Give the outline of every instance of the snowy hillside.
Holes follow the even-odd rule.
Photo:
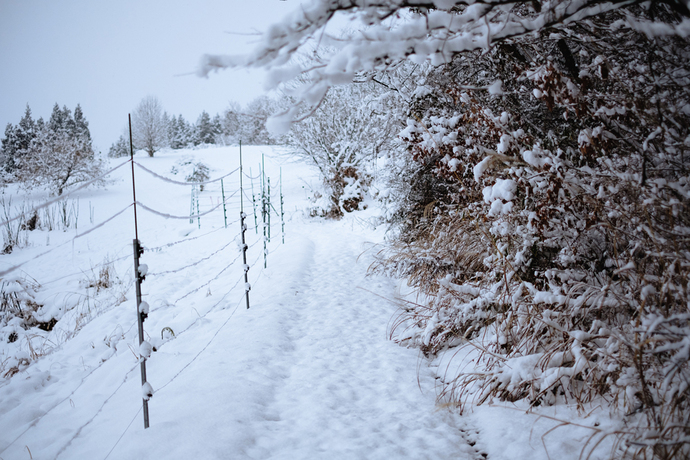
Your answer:
[[[453,369],[450,353],[433,362],[388,340],[389,327],[396,316],[400,286],[389,278],[365,275],[385,231],[371,225],[374,210],[354,213],[337,222],[310,218],[305,213],[312,190],[319,182],[316,172],[269,147],[244,148],[244,181],[251,308],[246,310],[240,242],[238,171],[199,193],[199,220],[186,218],[198,205],[191,198],[191,185],[172,184],[136,166],[138,230],[145,252],[140,261],[149,267],[142,289],[151,311],[144,325],[147,338],[156,348],[146,368],[154,393],[150,403],[151,429],[143,430],[133,274],[132,242],[134,230],[130,165],[123,160],[112,160],[111,166],[124,165],[112,173],[106,189],[86,189],[67,197],[64,208],[76,224],[65,229],[25,231],[25,246],[0,257],[0,271],[21,265],[3,276],[4,296],[37,310],[21,312],[0,329],[0,457],[4,459],[387,459],[578,458],[590,436],[607,427],[607,420],[596,415],[575,419],[575,409],[561,406],[526,415],[524,406],[482,406],[461,413],[436,401],[445,375],[472,369]],[[230,173],[240,165],[237,147],[162,152],[153,158],[137,155],[136,162],[160,176],[183,183],[199,161],[208,167],[211,180]],[[262,153],[272,189],[271,237],[265,269],[261,230],[256,228],[251,197],[260,193],[259,173]],[[281,233],[279,180],[282,174],[285,218],[285,244]],[[607,458],[611,447],[607,438],[591,458]],[[11,209],[18,207],[22,196],[6,189],[6,198],[12,197]],[[224,192],[227,204],[227,229],[221,205]],[[557,428],[564,419],[582,425]],[[46,197],[34,196],[31,203],[38,204]]]

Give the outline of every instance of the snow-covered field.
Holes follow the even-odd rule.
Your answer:
[[[0,257],[0,271],[25,263],[2,278],[7,287],[30,283],[35,302],[42,305],[38,318],[61,317],[51,331],[22,328],[17,319],[0,330],[0,459],[427,459],[554,459],[577,458],[591,431],[586,428],[606,422],[594,416],[577,419],[574,408],[553,408],[539,416],[509,405],[476,407],[461,414],[436,404],[439,377],[448,370],[447,357],[430,363],[415,350],[400,347],[388,339],[388,326],[398,310],[393,300],[399,291],[395,280],[365,275],[385,231],[370,225],[376,209],[350,215],[337,222],[306,217],[312,187],[319,186],[316,172],[269,147],[244,147],[248,255],[251,309],[245,307],[243,270],[240,247],[238,171],[223,180],[228,209],[226,229],[222,206],[197,220],[165,218],[138,207],[138,231],[149,273],[141,289],[152,310],[144,325],[147,339],[158,349],[147,362],[148,380],[156,391],[149,404],[151,428],[143,428],[132,254],[134,231],[130,165],[115,170],[106,188],[81,190],[67,200],[79,213],[77,229],[27,232],[29,246]],[[209,165],[211,178],[221,177],[239,167],[238,147],[163,152],[152,158],[137,156],[135,161],[162,176],[182,182],[196,161]],[[191,185],[170,184],[136,167],[137,201],[165,215],[189,216]],[[267,268],[263,267],[262,231],[256,232],[251,197],[259,191],[258,171],[263,152],[274,204]],[[222,202],[219,184],[210,184],[199,196],[199,209],[202,214]],[[285,206],[285,245],[281,241],[279,183],[281,172]],[[99,288],[103,263],[110,267],[111,287]],[[570,425],[554,430],[559,420],[577,421],[583,428]],[[604,446],[592,458],[607,457],[611,447]],[[126,160],[112,160],[112,167]]]

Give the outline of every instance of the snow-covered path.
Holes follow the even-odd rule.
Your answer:
[[[396,310],[389,302],[369,292],[392,296],[395,288],[389,279],[364,277],[369,260],[365,238],[337,223],[306,223],[295,241],[271,254],[271,265],[252,290],[252,308],[246,311],[243,304],[199,358],[151,401],[151,430],[131,429],[112,453],[111,458],[226,458],[281,459],[472,458],[477,453],[464,441],[460,417],[435,407],[433,372],[418,363],[417,351],[404,349],[386,339],[386,325]],[[191,348],[181,338],[167,345],[160,353],[172,345]],[[150,375],[157,375],[157,356],[153,357]],[[223,315],[218,313],[218,320],[206,326],[216,330]],[[63,458],[77,458],[86,453],[73,453]]]
[[[258,458],[457,458],[462,441],[453,415],[434,409],[434,395],[427,392],[434,387],[429,374],[423,371],[420,376],[427,393],[423,394],[418,385],[416,373],[416,352],[400,348],[386,339],[386,325],[394,311],[386,301],[372,294],[392,295],[393,287],[388,279],[364,279],[368,257],[357,258],[365,248],[364,240],[340,227],[302,237],[304,256],[297,271],[300,275],[278,298],[277,308],[283,310],[285,343],[279,365],[282,379],[275,388],[274,419],[258,424],[256,445]]]
[[[141,412],[141,385],[135,350],[138,344],[131,295],[96,314],[58,347],[0,386],[0,459],[279,459],[473,458],[479,454],[464,439],[461,416],[435,407],[435,373],[414,349],[405,349],[387,339],[387,325],[396,313],[394,282],[387,278],[365,276],[377,241],[384,235],[360,223],[361,216],[351,216],[339,222],[305,218],[297,203],[304,203],[312,172],[297,164],[283,162],[279,156],[267,159],[268,174],[282,177],[287,202],[296,210],[289,213],[284,246],[275,237],[269,246],[268,268],[262,268],[261,233],[249,230],[251,309],[245,309],[241,264],[236,261],[237,224],[223,229],[221,215],[203,218],[203,226],[143,214],[140,219],[140,238],[147,249],[141,261],[151,267],[142,291],[152,310],[144,326],[147,338],[159,348],[147,362],[148,380],[156,391],[150,405],[151,428],[144,431]],[[131,267],[131,220],[122,219],[84,242],[51,259],[52,266],[41,260],[27,270],[53,278],[64,269],[66,259],[76,266],[80,253],[99,261],[107,252],[117,254],[116,270],[123,274]],[[189,189],[141,175],[137,185],[139,199],[160,211],[181,215],[189,208]],[[108,213],[125,205],[128,199],[128,170],[120,169],[110,192],[87,196]],[[173,153],[152,159],[143,157],[138,160],[163,175],[190,161],[190,153]],[[191,153],[214,167],[217,176],[235,165],[232,148]],[[217,203],[219,191],[207,190],[201,204]],[[247,156],[255,165],[262,158],[260,149],[249,149]],[[176,334],[161,344],[160,337],[168,327]]]
[[[456,365],[446,356],[431,362],[389,340],[387,327],[397,314],[395,281],[365,274],[383,237],[383,228],[373,229],[365,221],[375,214],[357,213],[337,222],[304,217],[314,172],[271,151],[265,166],[273,178],[282,176],[287,208],[285,245],[275,237],[269,244],[268,267],[263,269],[260,232],[254,230],[252,217],[248,234],[251,309],[245,309],[241,258],[237,251],[239,200],[233,201],[226,229],[222,210],[197,222],[170,220],[141,213],[140,238],[147,249],[141,261],[151,267],[142,291],[152,310],[144,326],[146,337],[159,348],[147,362],[148,381],[156,391],[150,403],[151,428],[144,430],[141,412],[141,383],[136,353],[138,344],[131,278],[131,218],[125,215],[77,242],[70,243],[70,233],[50,232],[55,254],[29,261],[23,269],[45,287],[40,297],[48,309],[69,308],[44,342],[55,341],[15,375],[0,380],[0,460],[31,459],[329,459],[548,459],[546,447],[559,458],[577,458],[591,431],[569,427],[567,436],[551,431],[560,421],[524,413],[524,407],[479,406],[462,415],[436,405],[437,378]],[[213,166],[216,177],[236,167],[233,147],[195,152],[173,152],[154,158],[141,157],[137,160],[163,175],[199,159]],[[164,213],[182,215],[189,210],[189,189],[141,175],[136,192],[141,201]],[[121,168],[109,190],[84,193],[81,201],[97,211],[94,227],[129,201],[131,173]],[[106,292],[105,302],[68,303],[96,273],[101,262],[110,261],[120,282]],[[44,339],[27,335],[21,342],[0,344],[0,365],[13,359],[17,343],[29,348]],[[42,234],[32,236],[38,243],[1,260],[5,266],[42,251]],[[218,204],[219,190],[205,189],[201,205]],[[257,147],[246,152],[251,164],[262,162],[263,149]],[[545,415],[575,417],[555,408]],[[168,328],[176,335],[161,338]],[[600,423],[595,416],[585,423]]]

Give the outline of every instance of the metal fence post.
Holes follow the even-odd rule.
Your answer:
[[[245,285],[246,305],[247,309],[250,309],[249,294],[251,287],[248,281],[248,275],[249,267],[247,264],[247,251],[248,247],[245,238],[245,233],[247,229],[245,222],[246,215],[243,209],[243,172],[242,159],[241,140],[239,144],[240,152],[240,192],[241,208],[240,212],[242,249],[243,253],[243,265]]]
[[[145,320],[148,314],[148,304],[141,301],[141,283],[145,277],[145,272],[139,264],[139,259],[143,252],[139,243],[137,218],[135,178],[134,172],[133,149],[131,119],[131,114],[129,117],[130,152],[132,176],[133,198],[134,221],[135,229],[135,239],[133,240],[134,258],[134,271],[136,279],[135,287],[139,342],[140,347],[139,354],[142,391],[144,426],[145,429],[149,428],[149,421],[148,400],[152,395],[152,390],[147,382],[146,369],[146,357],[141,356],[142,346],[144,339],[143,321]]]
[[[226,201],[225,197],[223,180],[222,177],[220,181],[221,183],[221,188],[223,204],[224,219],[224,223],[226,229],[227,227],[227,220]],[[240,182],[242,181],[241,174],[240,172]],[[240,184],[240,189],[241,187],[241,182]]]

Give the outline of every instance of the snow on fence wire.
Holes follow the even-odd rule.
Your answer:
[[[201,225],[201,217],[210,214],[222,206],[224,213],[224,226],[227,227],[227,199],[239,193],[240,203],[240,229],[241,243],[240,248],[243,259],[244,294],[247,309],[250,308],[249,292],[251,287],[248,281],[248,272],[251,268],[247,263],[247,251],[249,247],[245,241],[245,234],[247,227],[244,222],[246,216],[244,212],[243,189],[242,153],[240,144],[240,167],[217,179],[193,183],[190,210],[191,223],[196,216],[199,229]],[[136,198],[135,164],[157,179],[177,185],[188,186],[187,182],[175,181],[162,176],[142,166],[134,161],[131,137],[131,119],[130,122],[130,145],[135,236],[134,243],[134,261],[136,281],[137,308],[139,337],[139,359],[141,363],[142,397],[145,429],[149,427],[148,400],[154,395],[154,390],[147,380],[145,362],[150,358],[153,347],[144,337],[143,323],[150,311],[147,303],[141,301],[141,284],[148,272],[148,266],[139,264],[139,259],[144,251],[139,242],[137,224],[137,205],[146,211],[167,219],[187,219],[187,216],[178,216],[160,212],[139,202]],[[208,211],[201,213],[199,203],[199,195],[205,185],[212,184],[217,182],[221,183],[222,200]],[[239,170],[239,189],[226,198],[223,180],[232,175]],[[237,261],[238,257],[229,264],[224,267],[215,277],[176,300],[176,303],[205,287],[217,279]],[[181,271],[201,263],[202,259],[174,271]],[[224,249],[227,245],[207,257],[206,260]],[[264,250],[264,261],[266,256],[266,250]],[[196,214],[193,213],[196,205]]]
[[[112,168],[96,178],[84,183],[78,187],[67,192],[51,200],[49,200],[37,206],[33,206],[28,213],[32,213],[44,208],[48,207],[62,200],[87,187],[102,180],[109,175],[120,168],[127,165],[131,162],[129,160]],[[21,218],[23,215],[18,215],[14,217],[0,221],[0,227],[2,227]]]
[[[270,206],[270,189],[267,187],[271,180],[266,178],[262,160],[261,174],[257,176],[245,175],[240,167],[216,179],[192,184],[196,186],[220,183],[222,199],[216,203],[211,202],[211,208],[202,213],[197,210],[195,217],[199,219],[212,213],[223,207],[224,226],[200,235],[171,242],[157,247],[145,248],[139,241],[136,223],[136,207],[165,219],[189,219],[189,216],[178,216],[160,211],[137,200],[136,191],[135,166],[159,180],[181,186],[191,186],[189,182],[176,181],[160,175],[135,161],[132,154],[129,160],[112,168],[97,178],[65,193],[60,197],[32,207],[30,213],[49,206],[106,177],[124,166],[131,165],[133,194],[132,201],[123,208],[91,228],[56,246],[33,257],[0,272],[0,277],[5,276],[30,262],[44,257],[62,247],[105,226],[127,211],[130,207],[134,208],[135,218],[135,238],[133,242],[135,273],[135,288],[137,292],[137,322],[140,342],[138,362],[142,376],[142,398],[144,403],[138,411],[145,410],[145,428],[149,426],[147,400],[155,393],[146,376],[145,363],[150,357],[152,348],[143,336],[143,322],[150,313],[159,309],[151,310],[147,303],[141,300],[141,285],[147,276],[159,276],[180,272],[199,265],[222,253],[231,246],[238,236],[242,236],[242,242],[239,247],[243,256],[243,274],[216,304],[198,318],[203,318],[225,301],[243,279],[245,283],[241,298],[230,316],[221,327],[225,326],[243,299],[249,309],[249,293],[250,287],[247,276],[248,271],[258,264],[263,254],[265,268],[267,255],[266,243],[270,237],[270,216],[271,208],[279,215],[274,206]],[[139,262],[145,251],[160,252],[199,238],[203,238],[240,221],[240,232],[230,241],[206,256],[178,268],[156,272],[150,271],[147,265]],[[247,246],[244,240],[244,233],[251,228],[258,232],[255,194],[251,193],[255,223],[254,227],[248,227],[243,221],[248,217],[244,212],[244,199],[249,198],[242,188],[242,176],[248,177],[252,182],[253,190],[253,180],[262,177],[262,221],[266,222],[262,227],[266,237]],[[212,278],[184,295],[174,302],[178,302],[207,286],[222,276],[232,266],[238,262],[239,254]],[[228,223],[226,205],[234,198],[239,198],[240,210],[240,217]],[[226,196],[224,180],[239,171],[240,188]],[[251,264],[247,264],[247,250],[257,245],[262,240],[265,250]],[[210,342],[168,382],[157,390],[164,388],[182,372],[209,346]],[[8,217],[0,223],[0,227],[16,220],[22,216]],[[70,275],[63,275],[46,283],[56,283]],[[178,336],[189,329],[191,325],[175,334]],[[120,261],[130,256],[123,256],[109,262]],[[280,198],[282,211],[283,196],[281,192]],[[113,395],[120,389],[121,385],[114,390]],[[126,331],[131,331],[133,324]],[[135,365],[128,374],[134,371]]]
[[[97,225],[83,232],[79,233],[72,238],[56,246],[20,263],[10,267],[0,272],[0,278],[1,278],[17,270],[29,262],[39,259],[47,255],[64,246],[72,243],[78,239],[102,227],[113,220],[117,217],[122,214],[130,208],[133,204],[129,204],[123,209],[116,213]]]
[[[147,400],[154,394],[164,389],[190,366],[210,345],[219,333],[228,323],[244,300],[249,308],[249,284],[247,278],[248,271],[259,264],[262,254],[266,265],[267,250],[257,256],[251,264],[247,264],[246,252],[262,241],[266,247],[266,238],[247,245],[243,239],[240,248],[244,258],[243,273],[218,301],[192,323],[178,332],[169,331],[175,337],[179,337],[223,303],[227,298],[244,279],[245,284],[243,292],[231,313],[210,339],[189,362],[185,363],[173,377],[155,390],[147,381],[145,373],[145,362],[150,356],[149,343],[144,341],[142,336],[143,320],[147,315],[164,307],[150,309],[148,305],[140,300],[141,284],[147,276],[159,276],[183,271],[205,262],[218,255],[231,246],[234,239],[204,257],[176,269],[150,273],[146,264],[139,264],[138,258],[145,252],[161,252],[198,239],[204,238],[241,221],[240,232],[244,237],[244,232],[252,228],[258,233],[257,217],[254,194],[252,195],[255,223],[254,227],[248,227],[243,223],[247,215],[243,212],[244,198],[248,198],[242,187],[226,197],[222,180],[238,171],[243,175],[241,167],[219,178],[204,182],[205,185],[221,181],[222,200],[205,213],[197,213],[197,218],[208,215],[222,206],[224,207],[224,226],[197,236],[185,238],[155,247],[145,248],[138,243],[138,231],[135,227],[135,238],[133,245],[135,264],[136,285],[138,293],[137,310],[137,320],[123,334],[129,333],[135,324],[140,325],[139,361],[128,370],[123,380],[104,401],[102,407],[120,390],[138,364],[142,373],[142,387],[144,404],[137,410],[129,424],[106,456],[109,457],[141,411],[147,409]],[[7,275],[31,261],[39,259],[66,245],[103,227],[124,213],[131,207],[140,207],[146,211],[167,219],[187,219],[189,216],[177,216],[161,212],[136,200],[136,182],[134,178],[134,166],[165,182],[188,187],[189,183],[176,181],[163,177],[134,161],[132,154],[129,160],[112,168],[99,177],[72,190],[55,199],[31,208],[31,212],[47,207],[106,177],[121,168],[130,164],[132,168],[133,200],[122,209],[91,228],[76,235],[72,238],[32,258],[0,272],[0,277]],[[229,200],[239,194],[241,212],[239,219],[227,223],[226,205]],[[69,396],[48,410],[38,419],[40,420],[69,399],[106,361],[102,361],[87,374]],[[177,302],[202,289],[219,278],[238,261],[239,255],[211,279],[179,298]],[[267,220],[266,212],[270,212],[270,195],[267,189],[261,192],[266,204],[262,220]],[[21,218],[20,215],[0,221],[0,226]],[[15,438],[6,448],[14,444],[28,431],[30,427]],[[63,275],[46,283],[55,283],[72,275]],[[122,256],[110,261],[109,264],[126,259],[130,256]],[[260,176],[244,175],[252,181]],[[283,199],[281,190],[280,197],[282,214]],[[145,427],[148,427],[148,416],[145,416]],[[262,166],[261,176],[265,177],[265,171]],[[264,224],[264,233],[268,230]]]
[[[243,209],[242,170],[240,165],[240,217],[242,242],[241,247],[244,263],[243,274],[218,302],[184,329],[173,335],[178,336],[186,332],[223,302],[244,278],[245,284],[244,294],[231,313],[202,348],[163,385],[154,390],[149,386],[145,388],[145,392],[148,397],[163,390],[186,370],[211,344],[234,315],[242,301],[246,299],[247,308],[249,308],[249,291],[250,287],[247,278],[248,270],[258,264],[261,256],[257,257],[251,265],[247,264],[246,254],[248,249],[258,244],[258,240],[249,246],[245,243],[244,236],[247,226],[243,223],[246,216]],[[230,242],[209,255],[191,264],[167,272],[151,273],[151,276],[181,272],[213,257],[231,245]],[[202,289],[218,278],[239,259],[239,254],[235,259],[223,268],[215,277],[176,300],[175,303]],[[142,409],[139,409],[106,456],[105,459],[109,458]],[[184,241],[180,241],[153,249],[162,250]],[[214,232],[210,232],[195,238],[207,235]],[[145,422],[145,426],[148,426],[148,417]],[[241,144],[240,146],[240,163],[241,165]],[[225,217],[225,225],[227,228],[227,221]],[[225,204],[225,197],[222,202]],[[167,218],[177,218],[171,216]],[[131,369],[128,374],[134,370]],[[143,409],[146,410],[146,404]]]

